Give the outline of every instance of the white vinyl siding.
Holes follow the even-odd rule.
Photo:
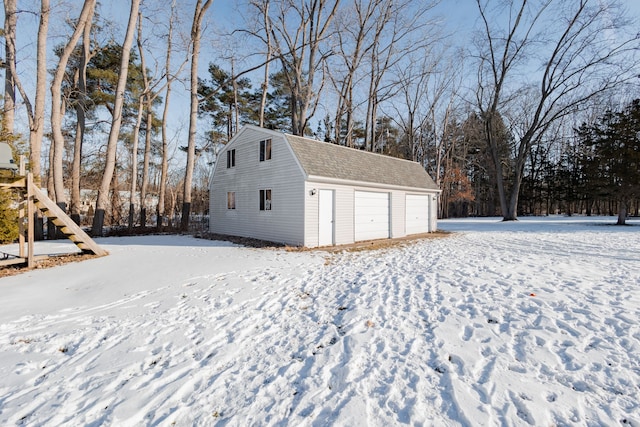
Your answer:
[[[319,192],[322,190],[333,190],[334,200],[334,245],[353,243],[354,234],[353,231],[353,187],[321,183],[307,182],[305,189],[306,198],[305,215],[305,240],[304,245],[308,247],[315,247],[319,245],[318,237],[319,233]],[[311,194],[315,188],[316,194]]]
[[[335,208],[335,245],[354,243],[354,192],[353,187],[343,186],[336,191],[335,200],[336,205]]]
[[[388,208],[391,237],[396,238],[406,236],[405,229],[405,211],[406,191],[380,189],[373,187],[343,185],[312,181],[306,183],[305,192],[306,196],[305,217],[305,239],[304,246],[313,247],[319,246],[318,236],[319,232],[319,191],[329,189],[334,191],[334,244],[338,245],[354,243],[356,241],[363,240],[360,236],[356,237],[355,228],[355,193],[375,193],[388,195],[389,204]],[[434,194],[423,194],[429,201],[429,203],[433,203]],[[316,195],[311,194],[315,188]]]
[[[429,195],[424,195],[406,194],[406,234],[408,235],[421,233],[425,233],[429,231]]]
[[[391,202],[390,211],[391,216],[390,221],[391,232],[390,237],[393,238],[404,237],[405,235],[405,195],[405,191],[390,191],[390,198]]]
[[[437,193],[428,195],[429,201],[429,227],[428,232],[437,232],[438,206],[438,197]]]
[[[354,205],[355,207],[354,221],[355,227],[355,241],[359,241],[386,238],[390,237],[390,222],[389,199],[389,193],[384,193],[359,191],[355,191]]]
[[[406,198],[407,194],[426,197],[429,204],[429,231],[435,231],[437,224],[437,190],[433,190],[357,181],[347,181],[328,176],[306,176],[301,163],[286,137],[277,132],[250,126],[245,128],[224,147],[212,175],[210,190],[210,231],[215,233],[248,237],[300,246],[319,247],[320,223],[320,191],[327,190],[333,191],[333,245],[349,244],[363,240],[405,236],[407,232]],[[271,190],[272,210],[260,210],[260,190]],[[260,141],[271,140],[271,160],[260,161]],[[234,192],[235,209],[229,209],[228,193]],[[373,211],[362,199],[373,198]],[[227,168],[227,158],[232,164],[232,156],[237,160],[234,167]],[[228,150],[238,151],[233,155],[227,155]],[[377,219],[366,218],[372,214],[377,215]]]
[[[210,230],[214,233],[247,237],[295,245],[304,245],[304,176],[296,165],[296,161],[290,149],[282,137],[276,135],[266,139],[264,133],[249,128],[234,140],[228,149],[235,149],[237,162],[235,167],[227,169],[225,164],[217,165],[214,170],[210,192]],[[260,211],[259,189],[270,189],[272,196],[272,209],[268,211]],[[260,162],[259,158],[260,142],[271,138],[271,160]],[[230,190],[235,192],[236,210],[227,210],[227,194]],[[221,152],[222,158],[226,159],[226,154]]]

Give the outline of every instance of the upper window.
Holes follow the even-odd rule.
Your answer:
[[[268,140],[264,140],[260,141],[260,161],[270,160],[271,158],[271,151],[272,143],[271,139],[266,139]]]
[[[265,190],[260,190],[260,210],[262,211],[267,210],[271,210],[272,205],[271,198],[271,192],[270,188]]]
[[[234,149],[227,151],[227,168],[230,168],[235,167],[235,149]]]
[[[235,198],[235,192],[228,192],[227,195],[227,209],[231,210],[235,210],[236,209]]]

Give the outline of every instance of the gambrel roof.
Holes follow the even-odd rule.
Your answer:
[[[357,181],[403,187],[432,190],[439,190],[439,188],[421,165],[415,162],[387,156],[292,135],[284,134],[295,155],[308,177],[322,177],[348,181]]]

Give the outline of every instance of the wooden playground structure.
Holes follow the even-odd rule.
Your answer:
[[[35,184],[31,173],[25,173],[25,161],[21,160],[19,168],[11,169],[0,168],[0,191],[16,189],[20,192],[22,199],[19,204],[19,255],[15,255],[0,253],[0,267],[19,264],[25,264],[29,269],[35,267],[36,261],[47,258],[48,255],[35,256],[34,248],[35,215],[37,211],[58,227],[58,232],[70,239],[82,252],[102,256],[107,255],[106,251],[96,244],[90,236],[85,232],[53,201]]]

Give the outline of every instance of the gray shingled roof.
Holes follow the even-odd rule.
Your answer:
[[[353,181],[359,181],[405,187],[438,190],[438,187],[422,166],[418,163],[328,143],[291,135],[284,134],[307,175],[332,178]]]

